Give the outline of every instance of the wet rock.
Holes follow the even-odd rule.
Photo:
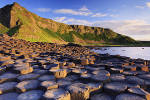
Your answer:
[[[9,73],[5,73],[1,75],[0,78],[0,83],[7,81],[12,81],[16,79],[18,75],[17,74]]]
[[[26,80],[28,81],[23,81],[17,84],[16,87],[19,91],[24,92],[28,91],[29,90],[35,89],[40,86],[38,85],[40,84],[39,81],[35,80]]]
[[[117,73],[122,73],[124,70],[121,68],[110,68],[110,72],[114,74]]]
[[[61,79],[57,81],[57,82],[59,86],[60,87],[65,88],[70,85],[74,83],[69,80],[63,79]]]
[[[106,83],[104,86],[104,91],[105,91],[112,94],[117,94],[123,92],[127,89],[127,85],[123,83],[119,82],[113,82],[109,83]]]
[[[55,81],[55,77],[52,75],[42,75],[44,76],[40,76],[38,79],[38,80],[43,81]]]
[[[36,79],[41,75],[32,73],[30,74],[22,75],[18,77],[18,80],[22,81],[27,80],[31,80]]]
[[[47,90],[54,89],[58,88],[58,84],[56,82],[52,81],[43,81],[41,84],[41,86],[47,89]]]
[[[54,89],[50,90],[47,90],[44,95],[43,95],[46,100],[72,100],[70,97],[70,93],[69,92],[62,89]]]
[[[75,63],[71,62],[67,63],[69,68],[75,67]]]
[[[149,93],[141,88],[135,87],[133,88],[129,88],[128,91],[132,93],[137,94],[143,96],[148,100],[150,100],[150,93]]]
[[[89,90],[91,95],[94,94],[99,93],[102,89],[103,84],[101,83],[89,83],[87,84],[89,88]]]
[[[122,74],[130,76],[134,75],[132,76],[137,75],[137,72],[135,71],[124,71]]]
[[[0,84],[0,94],[1,94],[12,91],[14,90],[16,85],[17,85],[17,82],[5,82],[7,83]]]
[[[20,94],[17,98],[17,100],[40,100],[41,99],[43,94],[44,94],[44,92],[39,90],[31,90],[33,91],[28,91]]]
[[[119,74],[111,74],[110,79],[112,81],[118,81],[122,82],[125,81],[125,75]]]
[[[108,71],[104,70],[101,70],[92,72],[94,74],[91,78],[96,81],[106,82],[110,80],[110,73]]]
[[[124,69],[127,70],[132,71],[136,71],[136,68],[138,67],[134,66],[124,66]]]
[[[133,94],[126,93],[122,93],[122,94],[116,96],[115,100],[147,100],[145,99],[140,96]]]
[[[0,95],[0,100],[17,100],[17,98],[19,94],[14,92],[10,92],[12,93],[8,93],[6,94]]]
[[[104,93],[100,93],[102,94],[99,94],[92,96],[90,100],[113,100],[112,97]]]
[[[143,86],[145,85],[145,81],[142,79],[135,76],[128,76],[127,75],[126,80],[128,83],[137,84]]]
[[[67,88],[71,95],[71,100],[85,100],[89,98],[89,91],[90,93],[88,85],[81,83],[75,83],[69,86],[67,87],[69,88]]]
[[[144,74],[142,75],[138,75],[138,77],[143,79],[150,80],[150,74]]]
[[[42,74],[46,74],[50,71],[47,70],[35,69],[33,72],[37,74],[44,75]]]

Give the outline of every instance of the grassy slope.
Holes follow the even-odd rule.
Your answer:
[[[41,25],[50,25],[50,24],[47,20],[36,15],[30,12],[29,12],[24,8],[19,9],[16,7],[14,7],[11,13],[12,13],[13,17],[16,17],[13,19],[19,19],[19,25],[9,29],[0,24],[0,33],[5,33],[7,32],[10,36],[14,36],[15,38],[24,39],[28,41],[35,42],[44,42],[63,43],[72,42],[77,43],[83,45],[88,45],[107,46],[123,46],[130,45],[128,46],[143,45],[144,43],[145,42],[139,43],[137,42],[131,38],[123,35],[118,34],[112,31],[113,30],[105,29],[105,31],[101,34],[97,35],[97,34],[90,33],[86,33],[82,34],[72,31],[68,33],[68,32],[61,33],[59,32],[63,30],[68,26],[62,25],[64,24],[59,24],[60,26],[57,32],[52,31],[51,29],[45,28]],[[40,22],[41,24],[38,23]],[[147,44],[149,45],[148,42]]]

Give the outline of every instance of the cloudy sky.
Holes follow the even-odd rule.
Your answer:
[[[37,14],[42,17],[47,18],[49,18],[59,22],[70,24],[77,24],[82,25],[95,26],[109,28],[113,29],[116,32],[130,36],[135,39],[138,40],[145,40],[150,41],[150,0],[1,0],[0,3],[0,7],[2,7],[7,4],[10,4],[14,2],[18,2],[21,5],[26,8],[30,11]]]

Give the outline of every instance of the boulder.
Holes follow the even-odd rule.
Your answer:
[[[42,83],[41,81],[41,86],[47,89],[47,90],[54,89],[58,88],[58,84],[56,82],[52,81],[43,81]]]
[[[109,82],[111,83],[106,83],[104,86],[104,91],[112,94],[118,94],[125,91],[127,89],[127,85],[123,83],[119,82]]]
[[[127,93],[123,93],[118,95],[117,95],[115,99],[116,100],[147,100],[138,95]]]
[[[67,88],[71,95],[71,100],[87,100],[89,97],[90,90],[88,86],[88,85],[81,83],[75,83],[69,86],[67,87],[69,88]]]
[[[41,76],[37,79],[40,81],[55,81],[55,77],[52,75],[44,75],[42,76]]]
[[[6,94],[0,95],[0,100],[17,100],[17,98],[19,94],[14,92],[10,92],[12,93],[8,93]]]
[[[30,90],[32,91],[28,91],[20,94],[17,98],[17,100],[40,100],[42,97],[44,93],[43,91],[39,90]]]
[[[56,70],[49,70],[54,73],[55,78],[65,78],[67,75],[67,70],[65,69],[60,69]]]
[[[12,91],[14,90],[17,84],[17,82],[5,82],[7,83],[0,84],[0,94],[1,94]]]
[[[89,83],[87,84],[89,88],[90,94],[95,94],[100,92],[101,90],[102,92],[103,83]]]
[[[47,90],[43,96],[44,96],[45,100],[72,100],[70,97],[70,93],[69,92],[62,89],[50,89],[52,90]]]
[[[18,67],[16,68],[15,69],[15,70],[20,72],[20,74],[27,74],[32,73],[33,69],[32,67]]]
[[[134,88],[130,88],[127,90],[131,93],[137,94],[143,96],[148,100],[150,100],[150,93],[141,88],[137,87],[132,87]]]
[[[36,79],[41,75],[39,74],[29,73],[31,74],[22,75],[17,78],[18,80],[22,81],[27,80],[31,80]]]
[[[23,92],[27,92],[26,91],[35,89],[40,86],[38,85],[40,84],[39,81],[35,80],[25,80],[27,81],[23,81],[17,84],[16,87],[19,91]]]
[[[113,100],[112,97],[104,93],[100,93],[100,94],[95,95],[90,98],[90,100]]]
[[[2,83],[6,81],[11,81],[16,79],[18,75],[18,74],[11,73],[7,72],[9,73],[5,73],[0,76],[0,83]]]
[[[125,75],[121,74],[111,74],[110,79],[112,81],[118,81],[122,82],[125,81]]]

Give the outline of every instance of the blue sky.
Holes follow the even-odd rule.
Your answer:
[[[19,4],[27,9],[32,12],[35,13],[40,16],[45,18],[49,18],[54,20],[60,22],[68,24],[77,24],[102,27],[109,28],[110,28],[117,32],[121,34],[124,34],[132,37],[138,40],[150,40],[150,0],[1,0],[0,3],[0,7],[2,7],[6,5],[6,4],[10,4],[14,2],[18,2]]]

